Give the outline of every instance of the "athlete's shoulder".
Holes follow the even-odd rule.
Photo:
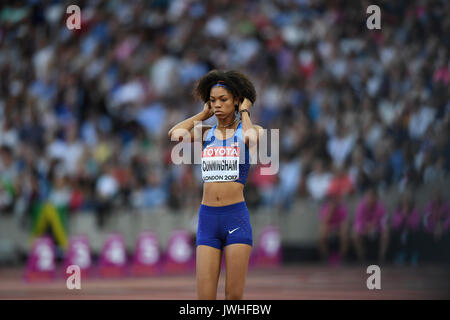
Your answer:
[[[213,126],[209,125],[204,125],[202,128],[203,133],[205,133],[209,131],[209,130],[213,128]]]
[[[214,127],[209,125],[202,128],[202,133],[204,141],[208,136],[211,133],[209,132],[213,133],[212,128]]]

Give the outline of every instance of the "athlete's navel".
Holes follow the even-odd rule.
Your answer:
[[[219,201],[220,199],[220,198],[216,196],[216,200]]]

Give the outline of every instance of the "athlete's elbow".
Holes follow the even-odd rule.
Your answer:
[[[175,128],[173,128],[169,130],[168,134],[168,138],[170,141],[174,141],[178,139],[177,138],[175,134],[175,130],[176,132]]]
[[[182,129],[171,129],[168,133],[168,139],[171,141],[178,141],[176,142],[184,141],[188,139],[189,139],[189,133],[185,131]]]
[[[245,135],[244,137],[246,144],[248,144],[253,145],[258,143],[258,136],[253,134],[248,134],[250,135]]]

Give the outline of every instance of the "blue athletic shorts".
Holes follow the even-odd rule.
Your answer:
[[[251,228],[249,213],[245,201],[225,206],[214,207],[201,204],[199,211],[196,245],[207,245],[222,250],[224,246],[237,243],[247,244],[252,246],[252,226]]]

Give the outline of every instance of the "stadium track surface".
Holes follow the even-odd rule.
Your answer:
[[[290,265],[269,269],[257,269],[249,270],[244,296],[245,300],[274,300],[278,299],[289,300],[331,299],[344,300],[377,299],[450,299],[450,268],[444,265],[438,266],[401,267],[397,266],[381,266],[381,290],[368,290],[366,286],[367,279],[370,275],[366,273],[366,266],[351,266],[331,267],[320,265]],[[126,277],[115,279],[104,279],[96,277],[88,279],[81,279],[81,290],[67,290],[65,278],[60,277],[51,282],[39,283],[25,283],[22,278],[24,269],[14,268],[2,268],[0,272],[0,299],[92,299],[101,300],[105,299],[164,300],[196,299],[195,284],[195,274],[191,272],[186,274],[145,277]],[[217,299],[224,299],[225,275],[222,271],[219,283]]]

